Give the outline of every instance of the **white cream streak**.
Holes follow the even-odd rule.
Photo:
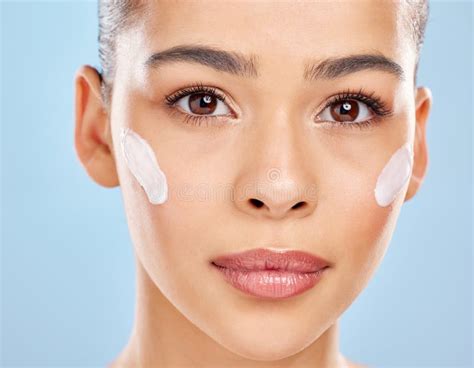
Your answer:
[[[374,189],[375,198],[379,206],[385,207],[392,203],[398,195],[410,177],[413,163],[413,153],[409,143],[406,143],[394,153],[384,167],[377,179],[375,190]]]
[[[167,180],[165,175],[159,166],[154,152],[148,143],[136,133],[129,128],[122,128],[121,133],[121,142],[122,152],[126,163],[129,169],[143,188],[147,195],[151,204],[162,204],[167,200],[168,194]]]

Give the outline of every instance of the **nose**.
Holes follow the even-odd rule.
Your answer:
[[[267,128],[253,131],[254,135],[245,140],[249,145],[240,156],[244,162],[240,167],[241,172],[236,184],[237,195],[234,199],[235,206],[242,212],[254,217],[280,220],[286,218],[303,218],[314,212],[317,201],[317,189],[314,174],[308,164],[308,153],[304,149],[304,131],[300,136],[292,121],[280,121],[280,123]]]
[[[315,192],[311,187],[303,185],[293,178],[292,175],[281,169],[271,168],[266,171],[265,176],[253,182],[248,181],[241,192],[239,197],[236,202],[240,210],[253,216],[270,218],[275,219],[282,219],[288,217],[304,217],[313,212],[315,204],[315,199],[310,194]]]

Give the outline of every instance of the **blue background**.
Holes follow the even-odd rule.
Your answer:
[[[135,295],[135,279],[132,249],[119,188],[105,189],[92,182],[79,164],[73,146],[74,110],[73,80],[76,69],[82,64],[99,65],[97,53],[97,18],[95,2],[2,2],[1,7],[1,74],[1,235],[1,299],[2,366],[103,366],[115,358],[127,342],[132,327]],[[434,96],[434,104],[428,127],[430,166],[424,185],[416,197],[404,205],[392,242],[380,267],[367,287],[341,318],[341,351],[353,360],[379,367],[472,366],[472,130],[473,119],[472,66],[472,3],[433,2],[419,70],[419,84],[430,86]]]

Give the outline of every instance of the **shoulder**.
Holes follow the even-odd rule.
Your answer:
[[[344,360],[346,368],[373,368],[369,366],[364,364],[351,361],[346,358],[344,358]]]
[[[367,365],[362,364],[360,363],[348,362],[348,363],[347,367],[350,368],[372,368]]]

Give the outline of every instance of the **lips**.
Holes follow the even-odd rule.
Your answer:
[[[320,257],[306,252],[294,250],[284,251],[275,251],[262,248],[236,253],[224,255],[215,258],[212,262],[214,265],[234,270],[251,271],[256,271],[273,270],[303,273],[315,272],[329,266],[329,262]]]
[[[283,251],[276,251],[260,248],[243,252],[223,255],[212,260],[212,264],[219,272],[224,277],[225,281],[237,289],[249,295],[256,296],[261,298],[280,299],[300,294],[313,287],[318,283],[326,269],[330,267],[330,263],[322,258],[309,253],[295,250]]]

